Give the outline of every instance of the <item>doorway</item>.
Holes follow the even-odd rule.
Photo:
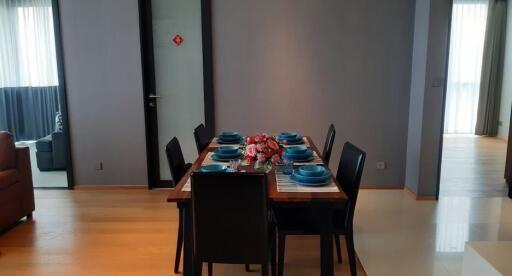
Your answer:
[[[59,8],[57,0],[14,0],[0,2],[0,130],[8,131],[14,136],[17,146],[29,147],[33,182],[34,188],[73,188],[73,180],[69,137],[69,133],[60,31]]]
[[[194,127],[204,123],[209,133],[213,134],[213,95],[211,45],[211,28],[210,1],[204,0],[140,0],[139,4],[141,28],[141,41],[144,95],[148,161],[148,168],[149,188],[172,188],[175,184],[172,179],[165,151],[165,145],[174,137],[178,137],[186,162],[192,162],[198,157],[193,134]]]
[[[503,68],[509,58],[512,63],[511,51],[506,51],[512,44],[512,35],[503,40],[505,30],[502,26],[496,27],[496,23],[503,19],[503,11],[506,15],[506,2],[498,0],[453,0],[445,100],[441,169],[438,192],[439,196],[457,196],[486,197],[505,196],[508,188],[504,178],[510,113],[510,101],[505,99],[508,94],[512,94],[512,83],[505,76]],[[490,40],[499,41],[502,40],[502,45],[493,44]],[[499,50],[492,52],[492,47]]]

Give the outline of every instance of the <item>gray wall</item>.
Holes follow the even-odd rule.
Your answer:
[[[503,82],[501,99],[500,116],[499,120],[503,123],[499,128],[498,132],[498,136],[502,138],[508,139],[509,131],[510,118],[511,114],[512,98],[512,3],[508,0],[507,7],[507,25],[505,58],[503,76]]]
[[[76,185],[127,184],[139,184],[146,185],[147,181],[145,136],[142,91],[141,58],[140,53],[138,9],[137,0],[61,0],[60,5],[66,79],[75,180]],[[104,165],[104,171],[95,171],[95,164],[102,161]]]
[[[404,0],[375,1],[371,0],[325,0],[321,1],[299,0],[268,0],[254,1],[224,0],[213,2],[213,35],[216,131],[238,130],[248,134],[264,131],[275,133],[284,130],[296,130],[312,136],[318,146],[322,147],[329,122],[335,124],[337,132],[331,167],[337,167],[342,144],[349,139],[367,151],[368,157],[363,183],[381,185],[403,185],[405,174],[411,60],[413,35],[414,1]],[[375,170],[375,162],[380,160],[387,161],[387,170],[379,171]]]
[[[423,196],[435,196],[437,189],[440,156],[443,107],[444,81],[446,77],[446,66],[448,50],[449,27],[451,4],[451,0],[418,0],[418,4],[430,6],[428,12],[422,9],[416,9],[417,15],[423,17],[428,15],[428,29],[424,26],[416,26],[421,31],[415,34],[415,50],[413,60],[418,61],[417,67],[413,68],[413,80],[422,79],[424,73],[424,87],[411,85],[411,92],[418,101],[413,104],[423,108],[417,108],[414,112],[412,107],[410,116],[412,121],[409,125],[407,172],[407,187],[418,195]],[[427,47],[426,58],[424,52],[425,42]],[[418,22],[422,25],[426,24],[424,19]]]

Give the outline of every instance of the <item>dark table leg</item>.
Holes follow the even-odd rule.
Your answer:
[[[333,251],[333,237],[332,214],[332,210],[329,208],[322,208],[321,212],[318,212],[321,225],[320,245],[321,253],[321,276],[334,276]]]
[[[191,203],[180,203],[183,209],[183,226],[184,242],[183,255],[184,253],[183,260],[183,276],[194,276],[194,264],[193,239],[192,218]]]

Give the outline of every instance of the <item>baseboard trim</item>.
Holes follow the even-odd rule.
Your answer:
[[[87,185],[81,184],[79,185],[75,185],[74,189],[77,190],[91,190],[106,189],[104,190],[111,189],[148,189],[148,185]]]
[[[412,191],[406,186],[405,185],[404,189],[407,194],[412,198],[415,200],[420,201],[436,201],[436,197],[434,196],[422,196],[418,195]]]
[[[404,189],[404,185],[398,185],[400,184],[394,185],[385,185],[367,184],[362,184],[360,187],[360,189],[369,189],[388,190],[399,190]]]

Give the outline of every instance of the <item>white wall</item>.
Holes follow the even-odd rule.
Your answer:
[[[422,196],[435,196],[437,187],[440,157],[441,135],[443,122],[442,118],[443,96],[444,89],[443,82],[445,78],[448,49],[449,25],[451,6],[451,0],[418,0],[417,17],[416,24],[422,24],[415,27],[415,48],[413,60],[418,63],[413,67],[413,74],[411,86],[411,106],[410,113],[407,161],[407,187],[416,194]],[[419,80],[419,84],[415,84],[415,80]],[[420,87],[423,81],[424,87]]]
[[[337,134],[332,157],[332,169],[337,167],[343,142],[349,140],[366,150],[368,155],[363,183],[379,185],[400,185],[404,184],[409,103],[410,76],[414,11],[414,1],[406,0],[375,1],[371,0],[324,0],[320,1],[302,0],[261,0],[255,1],[223,0],[213,2],[213,46],[216,123],[216,131],[235,130],[248,134],[264,131],[274,133],[285,130],[296,130],[313,137],[318,146],[322,148],[328,126],[331,122],[335,124]],[[388,169],[377,172],[375,162],[384,159],[388,164]]]
[[[65,69],[74,171],[76,185],[124,184],[136,184],[147,185],[146,152],[144,122],[139,27],[138,0],[60,0],[60,8]],[[103,161],[104,171],[95,170],[96,162]]]
[[[498,136],[508,140],[510,119],[511,114],[512,98],[512,3],[508,0],[507,7],[507,17],[506,45],[503,78],[502,93],[501,98],[500,115],[499,119],[502,123],[498,130]]]

